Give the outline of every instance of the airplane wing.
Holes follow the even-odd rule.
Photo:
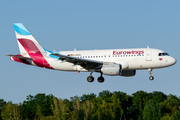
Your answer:
[[[32,58],[26,57],[21,56],[17,55],[6,54],[6,56],[14,57],[27,60],[30,59],[28,60],[32,60]]]
[[[92,60],[79,58],[74,57],[70,56],[62,55],[63,54],[52,53],[51,55],[57,56],[61,58],[58,58],[63,61],[69,62],[75,64],[76,65],[80,65],[85,68],[99,68],[103,63],[104,62]]]

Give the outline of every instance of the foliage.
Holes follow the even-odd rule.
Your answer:
[[[180,120],[180,99],[176,96],[170,94],[168,96],[161,92],[157,91],[151,92],[153,93],[148,93],[144,91],[138,91],[129,96],[125,93],[119,91],[111,92],[107,90],[103,90],[105,91],[100,92],[98,96],[93,93],[89,94],[85,94],[79,97],[77,96],[71,97],[70,100],[66,99],[57,98],[52,95],[45,95],[44,93],[40,93],[34,96],[31,95],[27,96],[26,100],[19,104],[13,104],[11,101],[7,102],[0,98],[0,120],[22,120],[26,119],[31,120],[75,120],[73,119],[80,120],[116,120],[118,119],[125,120]]]
[[[0,120],[2,120],[1,111],[2,113],[2,108],[5,104],[6,106],[6,101],[3,100],[5,99],[0,99]]]

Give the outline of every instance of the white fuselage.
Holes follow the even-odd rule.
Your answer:
[[[68,55],[74,57],[80,58],[82,59],[86,59],[104,62],[111,62],[122,65],[122,70],[131,70],[150,69],[148,68],[154,69],[166,67],[170,66],[176,63],[176,61],[173,57],[169,56],[159,56],[159,53],[164,53],[164,51],[157,49],[143,48],[139,48],[141,49],[120,49],[100,50],[95,50],[75,51],[60,51],[60,54],[64,55]],[[57,70],[70,71],[90,71],[88,70],[83,68],[79,65],[75,65],[71,63],[64,61],[59,60],[56,58],[50,57],[52,58],[47,58],[47,60],[53,68]]]

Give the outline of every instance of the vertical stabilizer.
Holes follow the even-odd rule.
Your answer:
[[[13,23],[16,36],[20,51],[21,55],[19,56],[22,56],[17,59],[21,58],[20,62],[21,60],[22,62],[22,58],[24,58],[28,57],[28,59],[31,58],[32,62],[32,64],[37,66],[46,68],[53,69],[50,65],[47,60],[47,55],[43,48],[42,47],[31,34],[24,26],[22,23]],[[18,57],[16,56],[15,56],[16,58]]]
[[[44,49],[42,47],[31,34],[24,26],[22,23],[14,23],[13,26],[14,24],[14,28],[17,40],[19,47],[20,53],[23,55],[28,53],[29,54],[35,53],[36,54],[40,54],[44,55],[45,53]]]

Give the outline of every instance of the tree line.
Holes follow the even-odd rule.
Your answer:
[[[0,120],[180,120],[180,99],[176,96],[171,94],[166,96],[164,93],[157,91],[151,92],[153,93],[148,93],[144,91],[138,91],[132,95],[128,95],[124,92],[117,91],[113,92],[107,91],[109,90],[104,90],[97,95],[93,93],[89,94],[85,94],[79,97],[77,96],[71,97],[70,100],[58,98],[52,95],[47,95],[43,93],[36,94],[35,97],[31,95],[27,96],[26,100],[21,103],[17,104],[12,103],[12,101],[7,102],[0,98]]]

